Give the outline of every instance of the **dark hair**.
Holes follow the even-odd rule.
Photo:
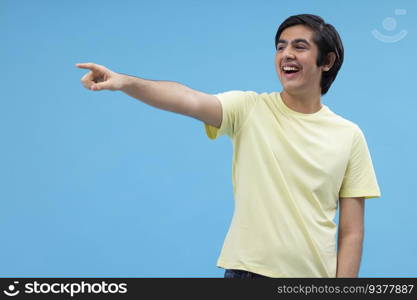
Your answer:
[[[278,28],[275,38],[275,47],[277,50],[277,45],[281,34],[286,28],[297,25],[304,25],[310,28],[313,32],[313,40],[318,48],[317,66],[321,66],[325,64],[328,53],[333,52],[337,55],[334,64],[330,70],[322,73],[322,77],[320,83],[322,95],[326,94],[331,85],[335,79],[342,65],[344,57],[344,48],[340,37],[337,31],[332,25],[327,23],[319,16],[308,14],[301,14],[299,15],[294,15],[287,18]]]

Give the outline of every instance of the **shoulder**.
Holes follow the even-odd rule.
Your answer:
[[[229,90],[227,91],[226,91],[215,94],[214,95],[218,97],[233,97],[237,98],[248,97],[256,97],[260,95],[257,92],[249,90]]]
[[[358,124],[334,112],[331,109],[327,107],[328,113],[327,115],[330,120],[336,124],[345,128],[349,130],[353,133],[356,132],[360,132],[361,130]]]

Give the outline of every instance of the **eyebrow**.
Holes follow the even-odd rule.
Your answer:
[[[312,45],[305,39],[299,38],[294,40],[293,39],[292,44],[300,43],[303,43],[309,46]],[[286,44],[289,42],[286,40],[279,39],[277,44],[283,43]]]

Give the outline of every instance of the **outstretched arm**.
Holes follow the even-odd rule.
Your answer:
[[[219,128],[222,121],[222,116],[221,103],[215,96],[198,91],[176,82],[149,80],[114,72],[101,65],[93,63],[77,63],[77,67],[91,70],[81,78],[82,84],[88,89],[95,91],[104,90],[110,90],[114,91],[119,90],[149,105],[165,110],[189,116],[200,120],[209,125]]]

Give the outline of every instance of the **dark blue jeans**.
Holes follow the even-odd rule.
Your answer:
[[[224,278],[268,278],[267,276],[259,275],[261,274],[253,273],[248,271],[231,269],[226,269],[224,276]]]

